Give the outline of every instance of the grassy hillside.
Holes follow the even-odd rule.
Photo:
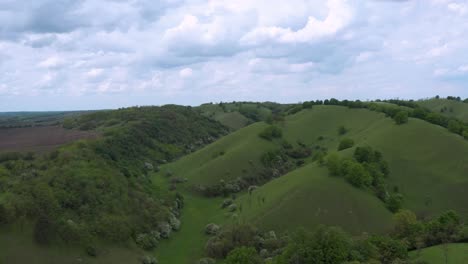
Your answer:
[[[384,204],[370,193],[353,187],[341,179],[333,177],[329,177],[326,168],[318,167],[315,163],[301,168],[268,183],[250,194],[243,195],[237,202],[242,208],[240,215],[244,221],[253,221],[266,230],[287,230],[292,231],[300,227],[304,227],[310,230],[314,229],[317,225],[322,224],[345,227],[350,232],[356,234],[363,232],[377,233],[388,230],[392,227],[391,213],[385,208]]]
[[[274,148],[276,146],[271,142],[262,139],[257,135],[268,126],[264,123],[256,123],[226,136],[202,149],[191,155],[184,156],[179,160],[164,167],[163,171],[171,172],[176,176],[189,178],[191,185],[204,184],[215,184],[222,180],[226,180],[235,179],[244,175],[251,173],[255,174],[260,168],[259,160],[261,155],[266,151]]]
[[[219,122],[233,130],[239,129],[249,124],[260,121],[264,121],[270,118],[274,114],[281,113],[288,109],[291,105],[273,103],[271,102],[232,102],[228,103],[221,103],[215,104],[211,103],[202,105],[196,108],[202,114]]]
[[[283,130],[283,138],[294,144],[298,141],[308,146],[322,146],[334,152],[341,138],[347,137],[352,138],[358,146],[369,146],[382,152],[389,164],[391,173],[388,182],[391,189],[397,189],[405,196],[404,207],[411,209],[423,216],[433,215],[449,209],[454,209],[461,213],[464,218],[468,218],[468,212],[465,205],[468,204],[468,197],[462,193],[468,183],[468,142],[443,128],[417,119],[410,119],[408,124],[396,125],[393,120],[381,114],[363,109],[352,109],[336,106],[315,106],[310,110],[305,110],[286,118],[280,126]],[[316,223],[343,224],[346,229],[354,232],[362,230],[383,230],[389,226],[390,221],[381,220],[381,224],[376,225],[364,212],[371,211],[373,218],[384,219],[390,215],[371,194],[354,189],[341,179],[327,178],[326,172],[312,164],[271,182],[260,188],[259,193],[265,193],[265,204],[260,204],[250,210],[246,209],[245,216],[249,219],[255,219],[269,226],[282,228],[288,226],[290,221],[296,221],[284,216],[303,214],[311,203],[314,212],[320,209],[322,213],[328,211],[330,215],[309,213],[296,223],[310,226]],[[267,151],[278,147],[274,143],[259,138],[257,134],[268,125],[260,123],[242,129],[166,167],[176,175],[188,178],[190,185],[215,183],[247,174],[256,174],[261,166],[260,156]],[[342,124],[350,131],[344,135],[339,137],[337,130]],[[344,205],[345,211],[338,212],[337,205],[346,201],[350,203]],[[353,214],[349,221],[341,221],[350,210]],[[244,205],[249,198],[244,197],[241,200]],[[277,206],[280,200],[285,206]],[[345,156],[351,150],[341,153]],[[342,190],[328,192],[324,190]],[[339,194],[336,198],[333,194]],[[318,199],[313,203],[314,198]]]
[[[444,99],[437,99],[433,99],[417,101],[418,104],[431,110],[435,112],[439,112],[449,117],[453,117],[461,120],[468,123],[468,103],[463,102],[459,101]]]
[[[414,251],[410,253],[411,258],[416,260],[425,261],[429,264],[451,264],[468,263],[468,244],[449,244],[445,245],[440,245],[427,248],[423,249],[420,251]]]

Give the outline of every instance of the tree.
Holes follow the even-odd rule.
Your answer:
[[[341,161],[338,155],[336,154],[331,154],[329,155],[328,156],[326,162],[329,172],[332,176],[340,176],[341,172],[340,171]]]
[[[394,233],[397,238],[407,240],[411,247],[417,248],[421,245],[417,244],[421,241],[421,237],[423,234],[423,225],[417,218],[413,211],[407,210],[400,210],[394,215],[395,225],[394,229]]]
[[[371,185],[372,181],[372,177],[369,173],[364,167],[364,166],[358,163],[353,161],[348,162],[344,164],[348,164],[345,172],[345,176],[346,180],[356,187],[360,188],[361,187],[366,187]]]
[[[386,236],[375,236],[370,239],[372,244],[377,247],[380,256],[379,259],[382,263],[401,263],[395,261],[399,260],[404,260],[408,257],[408,253],[406,243],[400,240],[394,239],[390,237]]]
[[[462,124],[458,121],[454,120],[450,120],[448,123],[448,130],[453,133],[460,134],[461,136],[463,129],[463,128]]]
[[[226,264],[258,264],[262,263],[262,260],[255,249],[255,248],[251,247],[247,247],[243,246],[235,249],[231,251],[228,255],[226,259]]]
[[[334,227],[328,227],[320,226],[315,232],[311,233],[304,230],[300,230],[293,235],[290,242],[279,258],[278,263],[284,264],[295,263],[316,263],[320,264],[333,263],[342,263],[348,261],[350,257],[350,253],[352,246],[352,241],[347,234],[343,232],[340,228]]]
[[[259,135],[261,137],[267,140],[271,140],[270,141],[275,138],[281,138],[282,136],[282,131],[279,127],[275,126],[272,125],[264,129]]]
[[[406,111],[398,111],[393,118],[394,119],[396,124],[400,125],[408,122],[408,112]]]
[[[387,207],[390,211],[395,213],[396,212],[401,208],[403,200],[403,196],[401,194],[397,193],[392,193],[394,194],[390,194],[386,202]]]
[[[354,146],[354,140],[353,140],[349,138],[345,138],[341,140],[339,145],[338,148],[339,151],[350,148]]]

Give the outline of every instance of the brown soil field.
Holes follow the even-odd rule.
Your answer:
[[[59,126],[48,126],[44,127],[13,128],[4,129],[0,129],[0,152],[25,152],[29,151],[38,152],[45,152],[53,149],[63,144],[69,143],[81,139],[90,139],[97,138],[98,134],[94,132],[74,130],[65,129]]]

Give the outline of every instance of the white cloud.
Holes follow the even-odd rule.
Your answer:
[[[64,62],[65,61],[61,58],[57,56],[53,56],[41,61],[38,65],[38,67],[45,68],[55,68],[61,66]]]
[[[179,76],[182,78],[188,78],[192,76],[193,74],[193,70],[190,68],[185,68],[181,70],[180,69]]]
[[[174,103],[195,104],[207,101],[249,100],[297,101],[324,96],[369,98],[383,96],[408,96],[423,97],[451,90],[467,96],[468,26],[465,0],[398,1],[320,0],[206,0],[146,0],[116,1],[112,0],[72,1],[37,0],[32,2],[9,1],[0,16],[3,27],[0,31],[0,94],[13,97],[10,107],[0,104],[0,110],[10,110],[12,104],[15,109],[69,108],[121,107],[125,105]],[[24,101],[22,97],[33,94],[38,98],[33,103]],[[51,95],[62,96],[61,100],[48,100]],[[76,100],[76,96],[84,96],[87,100]]]
[[[464,15],[468,13],[468,5],[465,3],[454,3],[456,2],[448,4],[448,9],[459,14],[460,15]]]
[[[260,27],[254,29],[241,38],[241,43],[253,45],[260,44],[266,41],[273,40],[282,43],[297,43],[312,42],[328,36],[332,36],[345,27],[351,22],[353,15],[351,8],[345,0],[327,0],[328,14],[325,19],[320,20],[313,16],[308,17],[306,25],[302,28],[296,31],[295,31],[290,28],[283,28],[278,26]]]
[[[86,73],[87,78],[88,77],[93,78],[101,76],[104,71],[102,68],[94,68],[90,70]]]

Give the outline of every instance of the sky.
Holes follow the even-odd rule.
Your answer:
[[[180,104],[195,105],[208,102],[233,101],[258,101],[297,102],[327,98],[371,100],[396,98],[413,99],[452,95],[468,97],[468,0],[462,0],[192,0],[36,0],[32,1],[0,0],[0,111],[32,111],[99,109],[144,105]]]

